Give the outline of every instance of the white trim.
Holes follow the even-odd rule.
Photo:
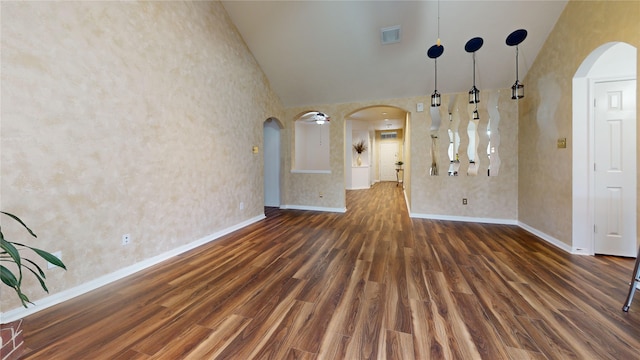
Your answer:
[[[318,207],[314,206],[296,205],[283,205],[279,208],[282,209],[302,210],[309,211],[314,211],[331,212],[344,213],[346,212],[346,208],[340,208]]]
[[[403,192],[406,206],[409,214],[411,214],[411,210],[409,200],[407,196],[406,188],[404,187],[404,183],[402,184],[403,188]]]
[[[221,237],[266,218],[263,214],[230,227],[187,244],[129,266],[74,287],[46,297],[37,301],[36,305],[26,308],[21,307],[5,312],[0,313],[0,317],[3,323],[8,323],[25,317],[32,314],[76,297],[138,272],[162,262],[168,259],[203,245],[213,241]]]
[[[485,223],[496,224],[513,225],[517,225],[516,220],[512,219],[505,219],[483,218],[472,217],[458,216],[445,215],[433,214],[428,214],[410,213],[410,217],[416,218],[451,221],[470,222]]]
[[[331,170],[300,170],[292,169],[291,172],[293,174],[331,174]]]
[[[516,225],[528,232],[536,236],[562,250],[568,253],[579,255],[588,255],[590,254],[580,251],[583,249],[573,249],[565,243],[549,235],[535,229],[519,221],[510,219],[502,219],[482,218],[466,217],[445,215],[427,214],[420,214],[410,213],[410,217],[415,218],[452,221],[471,222],[509,225]]]
[[[528,225],[518,221],[518,226],[554,246],[568,253],[579,255],[588,255],[587,253],[576,251],[569,245],[549,235],[531,227]]]
[[[363,190],[367,189],[367,190],[371,188],[371,186],[366,186],[368,187],[354,187],[346,189],[347,190]]]

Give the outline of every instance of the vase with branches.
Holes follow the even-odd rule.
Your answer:
[[[364,140],[361,140],[353,144],[353,149],[355,150],[358,155],[356,159],[357,166],[361,166],[362,162],[360,155],[365,151],[367,150],[367,145]]]

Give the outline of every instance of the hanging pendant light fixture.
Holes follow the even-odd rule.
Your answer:
[[[431,107],[439,107],[441,104],[441,95],[437,89],[437,58],[443,54],[444,48],[441,44],[440,35],[440,3],[438,0],[438,8],[437,12],[438,16],[437,21],[437,29],[438,37],[435,45],[431,46],[427,52],[428,57],[434,59],[435,78],[434,85],[434,91],[431,97]]]
[[[437,89],[437,58],[442,55],[444,50],[444,46],[436,44],[429,48],[427,53],[429,57],[435,59],[435,89],[431,97],[431,107],[439,107],[441,104],[441,96]]]
[[[509,46],[516,46],[516,80],[513,86],[511,87],[512,91],[512,99],[516,100],[524,97],[524,85],[519,82],[518,65],[518,60],[519,50],[518,45],[526,39],[528,32],[524,29],[519,29],[512,32],[506,39],[506,44]]]
[[[477,104],[480,100],[479,95],[480,91],[476,88],[476,78],[475,74],[476,70],[476,61],[475,52],[481,48],[483,44],[483,39],[480,37],[476,37],[469,40],[465,45],[465,51],[472,53],[473,63],[473,85],[469,93],[469,104]]]
[[[480,37],[476,37],[469,40],[465,45],[465,51],[472,53],[473,63],[473,85],[469,93],[469,104],[475,104],[475,109],[473,112],[473,120],[480,120],[477,104],[480,100],[479,94],[480,92],[476,86],[476,78],[475,74],[476,70],[475,52],[481,48],[483,44],[483,39]]]
[[[477,107],[477,104],[476,107],[474,111],[473,110],[473,115],[472,119],[474,120],[478,120],[480,119],[479,114]]]

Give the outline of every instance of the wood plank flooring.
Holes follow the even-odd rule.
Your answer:
[[[26,359],[579,359],[640,359],[640,299],[636,299],[628,313],[621,312],[633,266],[632,258],[574,256],[557,249],[515,226],[409,219],[401,189],[393,183],[379,183],[369,190],[348,191],[346,214],[267,209],[267,219],[118,282],[25,318]]]

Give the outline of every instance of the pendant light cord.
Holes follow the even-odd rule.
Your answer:
[[[437,58],[434,59],[435,63],[435,89],[437,92]]]
[[[437,13],[438,17],[437,18],[437,46],[439,46],[441,45],[440,34],[440,1],[438,0],[437,7]]]
[[[516,82],[520,81],[519,80],[518,72],[518,61],[519,49],[517,45],[516,46]]]

